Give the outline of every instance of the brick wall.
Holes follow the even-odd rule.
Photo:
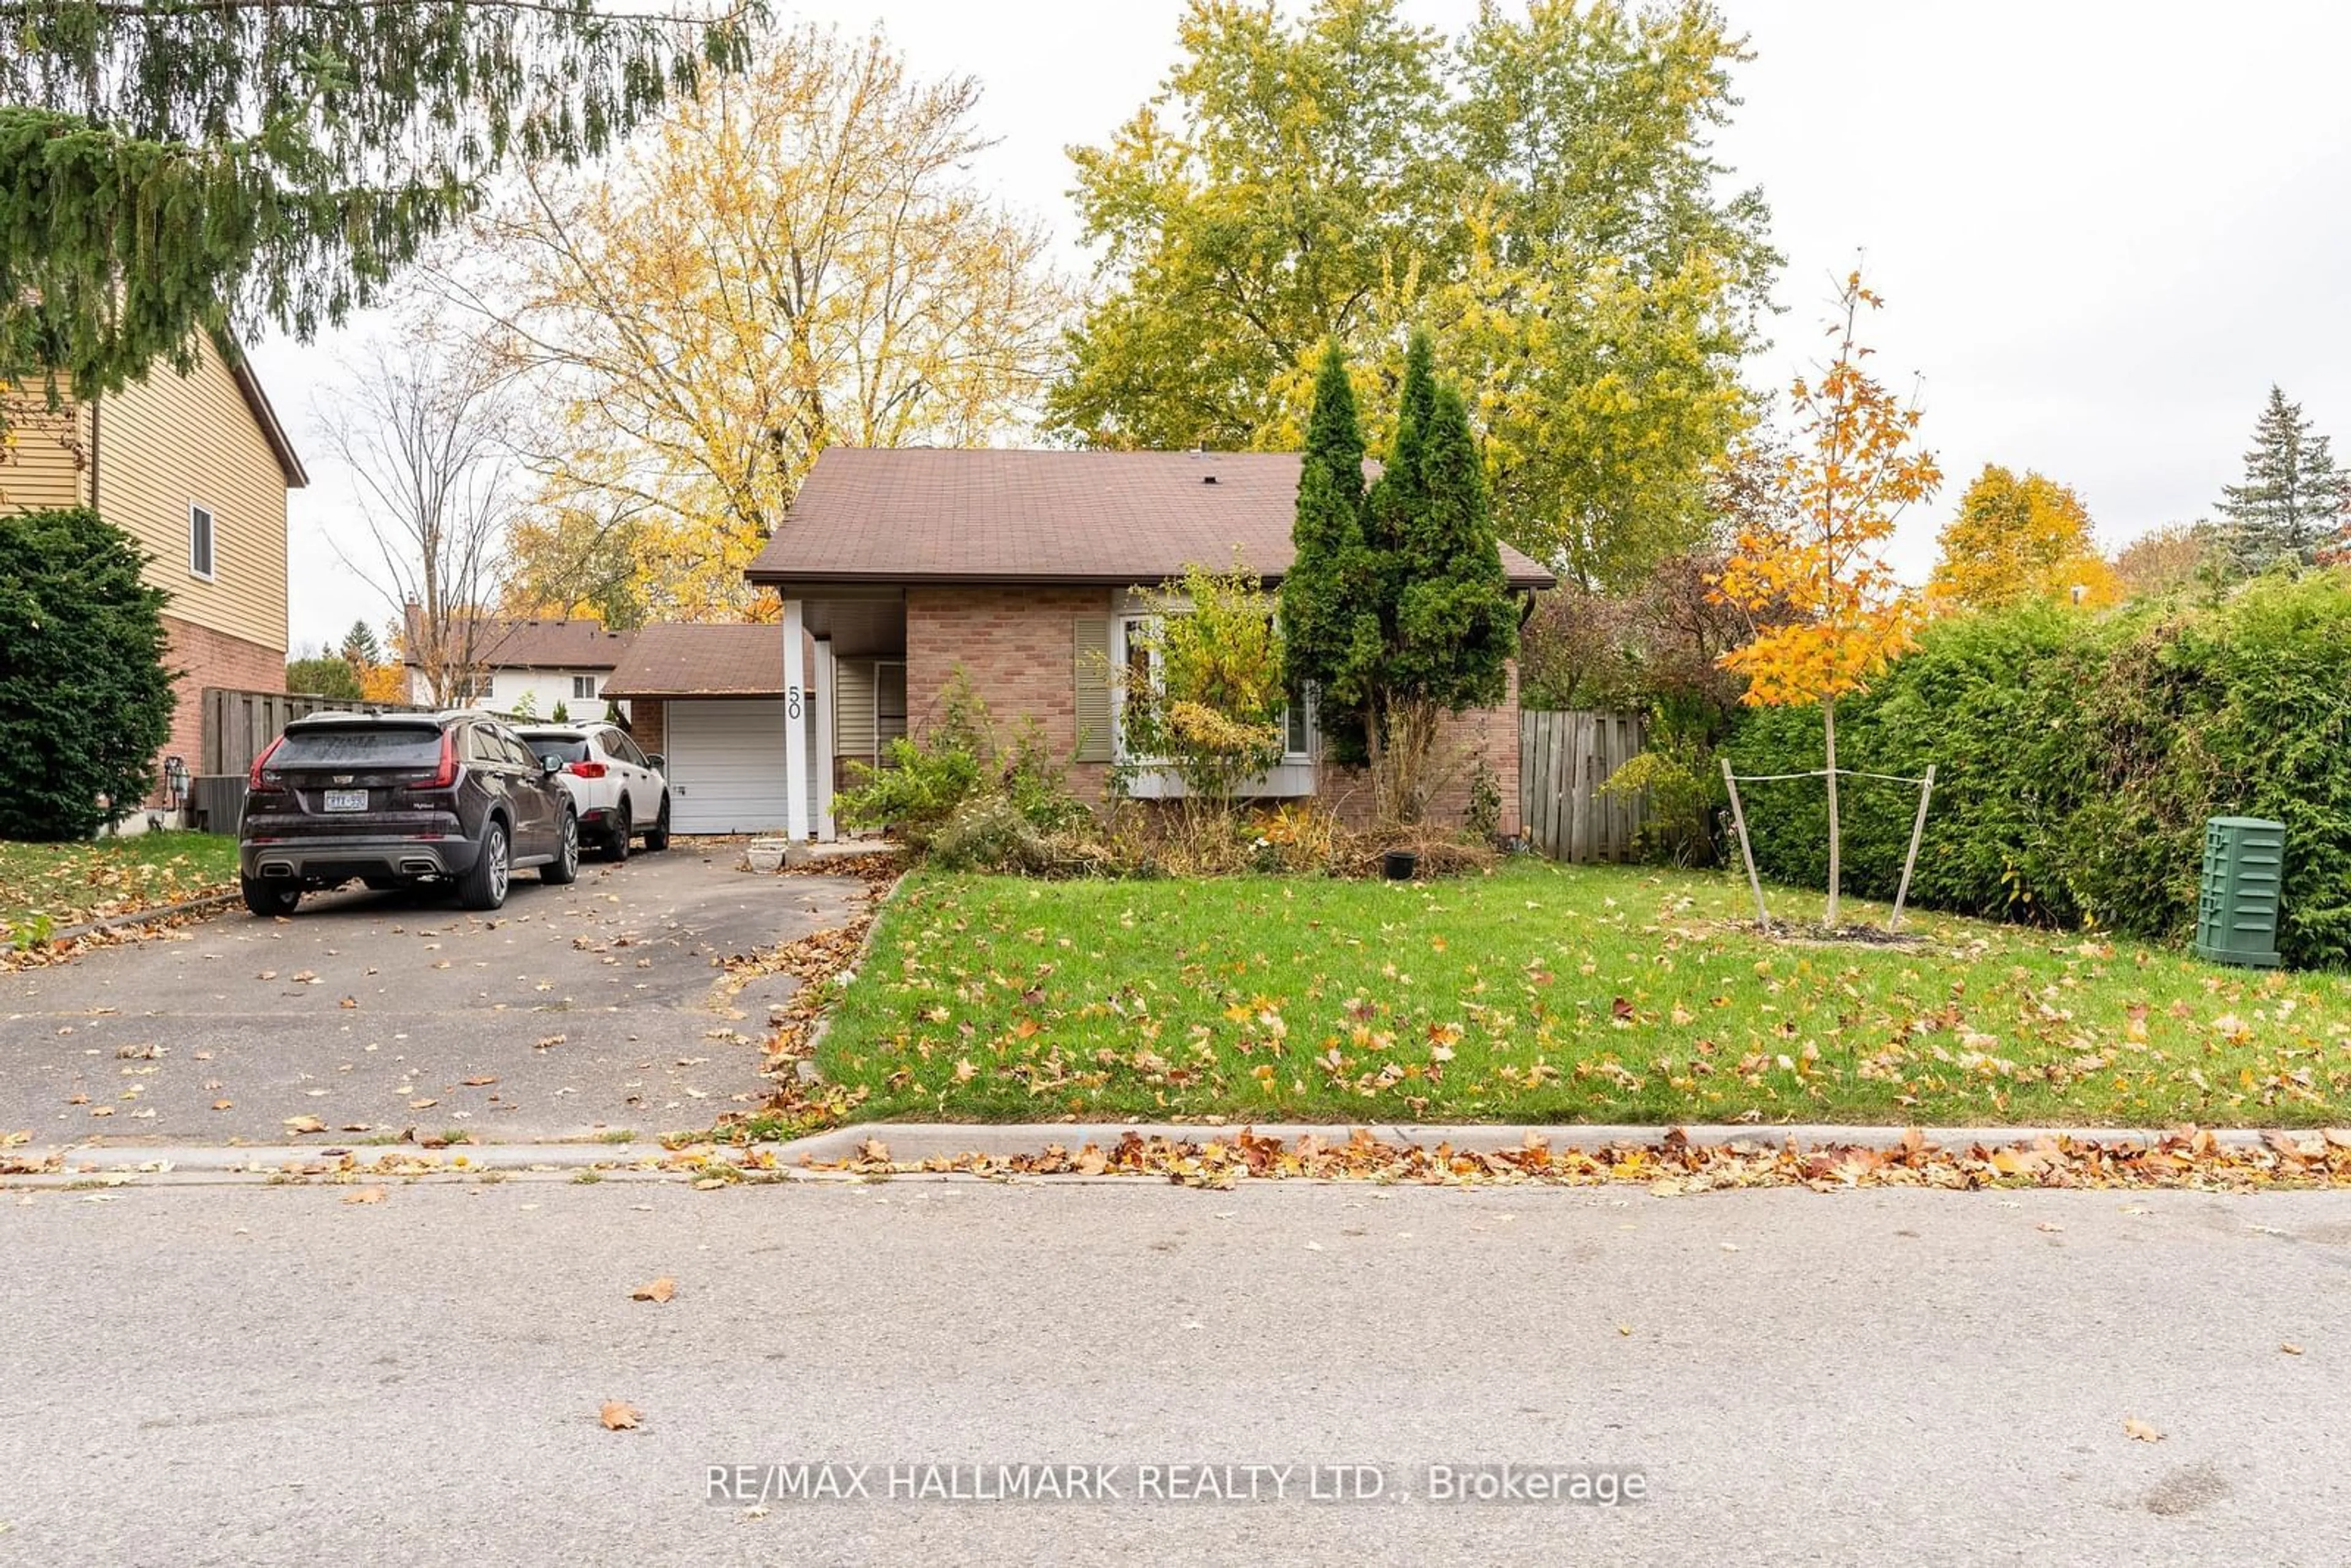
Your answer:
[[[665,701],[658,698],[634,698],[629,704],[629,730],[639,747],[647,753],[665,752]]]
[[[167,666],[181,672],[174,685],[175,704],[171,734],[157,761],[157,790],[148,804],[162,804],[162,758],[175,755],[183,758],[193,776],[202,769],[203,689],[209,687],[275,692],[286,690],[285,651],[254,643],[165,614],[162,621],[168,638]]]
[[[919,737],[940,716],[943,695],[956,668],[964,668],[1006,740],[1024,719],[1037,720],[1050,757],[1066,760],[1076,745],[1074,619],[1081,615],[1110,616],[1110,594],[1105,589],[909,588],[906,594],[907,706],[909,733]],[[1106,765],[1092,762],[1069,767],[1068,786],[1081,800],[1100,798],[1108,776]]]
[[[1498,831],[1510,836],[1520,831],[1520,732],[1519,720],[1517,671],[1511,664],[1504,705],[1444,719],[1431,763],[1438,780],[1426,810],[1426,821],[1441,827],[1457,827],[1465,820],[1476,763],[1481,759],[1493,770],[1502,802]],[[1343,821],[1358,827],[1369,824],[1373,805],[1371,783],[1365,770],[1325,766],[1320,774],[1320,793]]]
[[[1102,589],[1003,589],[912,588],[905,594],[909,732],[919,737],[937,719],[946,685],[958,665],[967,672],[1005,738],[1023,719],[1037,719],[1051,757],[1065,760],[1075,746],[1075,668],[1072,622],[1079,615],[1110,616],[1111,595]],[[1504,704],[1445,721],[1434,765],[1443,776],[1429,806],[1430,821],[1456,826],[1466,813],[1475,762],[1482,758],[1494,771],[1502,799],[1500,831],[1514,835],[1520,828],[1517,671],[1513,664]],[[1320,775],[1320,795],[1343,819],[1358,824],[1369,821],[1372,803],[1368,779],[1361,771],[1325,766]],[[1097,800],[1107,783],[1108,767],[1093,762],[1069,768],[1069,787],[1082,800]]]

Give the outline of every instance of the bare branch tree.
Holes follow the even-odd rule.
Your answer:
[[[319,417],[319,432],[331,452],[357,476],[365,545],[329,537],[337,554],[400,612],[403,655],[419,665],[435,706],[453,706],[473,695],[481,668],[485,614],[498,593],[505,537],[517,507],[514,457],[517,410],[514,389],[475,343],[423,320],[411,323],[397,340],[381,343],[371,363],[352,366],[349,386]]]

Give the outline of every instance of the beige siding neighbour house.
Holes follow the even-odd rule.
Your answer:
[[[206,687],[283,691],[288,639],[287,494],[308,476],[249,366],[206,340],[194,371],[183,377],[162,364],[123,391],[50,412],[39,392],[22,393],[10,407],[12,436],[0,461],[0,511],[86,506],[137,539],[149,557],[148,580],[170,596],[163,613],[179,695],[172,735],[163,753],[195,773],[202,759],[202,693]],[[152,805],[179,805],[158,795]]]

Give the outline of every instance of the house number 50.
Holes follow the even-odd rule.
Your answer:
[[[788,688],[787,711],[788,718],[795,721],[802,717],[802,696],[801,688],[795,685]]]

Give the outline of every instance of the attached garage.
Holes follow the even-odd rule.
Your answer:
[[[784,699],[766,698],[671,700],[666,705],[665,750],[674,830],[685,833],[780,832],[788,818]]]
[[[772,834],[785,831],[789,811],[785,730],[787,706],[781,627],[758,624],[673,624],[642,627],[607,684],[606,694],[630,699],[635,738],[645,750],[662,753],[671,789],[674,829],[686,834]]]

